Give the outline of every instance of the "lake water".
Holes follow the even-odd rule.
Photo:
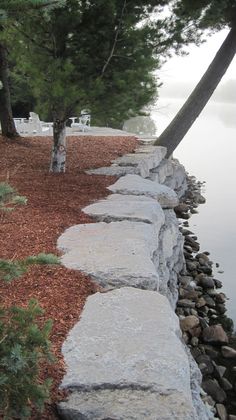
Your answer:
[[[190,175],[195,175],[199,181],[206,181],[203,193],[206,199],[206,204],[198,206],[199,213],[191,217],[189,221],[190,228],[198,237],[201,247],[201,251],[209,251],[212,261],[220,264],[219,269],[214,265],[214,276],[223,282],[223,290],[229,298],[227,315],[233,319],[236,328],[236,104],[210,101],[174,153],[174,157],[178,158]],[[152,117],[155,121],[158,135],[162,132],[181,105],[181,101],[165,98],[158,102],[152,113]]]

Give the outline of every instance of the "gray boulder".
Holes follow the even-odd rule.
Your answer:
[[[127,286],[132,286],[144,289],[158,290],[159,284],[159,277],[154,264],[154,254],[158,247],[158,240],[155,229],[151,224],[136,222],[123,221],[119,222],[103,223],[105,222],[72,226],[61,235],[58,240],[58,248],[65,253],[61,258],[62,264],[69,268],[80,270],[91,276],[103,287],[108,288]]]
[[[113,161],[113,163],[122,167],[128,166],[132,166],[136,168],[141,176],[145,178],[149,176],[150,170],[157,167],[160,164],[166,153],[166,147],[147,146],[143,146],[142,148],[138,148],[136,153],[130,153],[123,156]]]
[[[175,208],[178,204],[178,198],[175,192],[170,188],[165,186],[143,178],[137,175],[127,175],[122,177],[114,184],[107,188],[114,193],[129,195],[144,195],[156,199],[160,204],[162,208]]]
[[[106,198],[108,199],[101,200],[84,208],[83,207],[83,212],[93,217],[97,220],[106,222],[127,220],[139,222],[151,223],[155,225],[157,236],[161,227],[165,221],[164,213],[160,205],[157,201],[150,197],[129,195],[113,194]]]
[[[137,419],[162,420],[173,419],[180,420],[197,418],[193,405],[190,387],[190,375],[188,357],[180,340],[179,335],[178,319],[172,310],[167,299],[158,293],[129,288],[124,288],[103,294],[98,293],[88,298],[81,319],[70,332],[62,349],[67,367],[67,371],[61,386],[72,391],[68,401],[59,404],[59,411],[61,416],[66,419],[88,419],[92,420],[119,419],[133,420]]]

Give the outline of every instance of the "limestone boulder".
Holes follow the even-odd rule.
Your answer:
[[[129,195],[144,195],[156,199],[160,204],[162,208],[175,208],[178,204],[178,198],[175,192],[170,188],[152,181],[143,178],[137,175],[127,175],[122,177],[112,185],[107,188],[114,193]]]
[[[122,167],[131,166],[135,167],[140,175],[145,178],[149,176],[150,170],[157,167],[160,163],[164,157],[166,153],[166,147],[146,146],[142,146],[144,147],[139,148],[136,153],[130,153],[123,156],[113,161],[113,163],[117,165]]]
[[[158,290],[159,286],[159,277],[154,264],[154,255],[158,247],[158,240],[155,229],[151,224],[136,222],[122,221],[120,222],[103,223],[105,222],[72,226],[61,235],[58,240],[58,248],[65,253],[61,259],[63,265],[68,268],[80,270],[88,274],[99,283],[102,287],[109,288],[127,286],[131,286],[153,290]]]
[[[158,179],[161,184],[164,183],[164,182],[168,176],[172,176],[173,174],[173,172],[172,161],[168,159],[163,159],[159,166],[151,170],[151,171],[149,176],[151,180],[155,181],[157,179],[156,176],[157,175],[158,175]]]
[[[129,174],[140,174],[140,172],[138,168],[131,166],[122,167],[118,165],[114,164],[108,167],[103,167],[91,169],[87,170],[86,173],[90,175],[96,175],[115,176],[120,177]]]
[[[62,382],[62,387],[72,391],[68,401],[59,404],[59,413],[64,419],[79,418],[94,420],[111,419],[147,419],[151,420],[182,419],[198,419],[193,405],[190,387],[190,374],[188,357],[180,340],[178,320],[166,298],[158,293],[124,287],[104,294],[98,293],[88,298],[80,320],[70,332],[62,349],[67,368],[67,372]]]
[[[106,222],[127,220],[139,222],[143,222],[155,225],[157,235],[158,235],[161,227],[165,221],[165,215],[159,203],[152,198],[143,196],[113,194],[108,197],[95,203],[83,208],[83,212],[93,217],[97,220]]]

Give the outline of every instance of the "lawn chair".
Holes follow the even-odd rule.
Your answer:
[[[88,110],[82,110],[79,118],[77,117],[72,117],[68,118],[73,121],[72,122],[71,127],[73,132],[77,131],[81,131],[84,132],[89,130],[90,128],[91,116]],[[78,122],[75,121],[78,120]]]
[[[31,129],[33,134],[40,135],[52,135],[53,133],[53,123],[40,121],[39,115],[33,112],[30,112],[29,125],[30,123]]]
[[[42,128],[40,119],[38,115],[39,114],[33,113],[35,112],[30,112],[29,115],[30,115],[29,120],[29,125],[31,133],[35,135],[38,134],[38,135],[42,134]]]
[[[28,120],[24,118],[14,118],[14,121],[17,132],[22,135],[27,134],[29,134],[29,127]]]

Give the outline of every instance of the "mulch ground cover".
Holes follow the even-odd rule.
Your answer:
[[[12,140],[0,137],[1,162],[0,167],[0,182],[7,182],[12,186],[16,188],[19,194],[27,198],[27,205],[17,207],[14,211],[0,216],[0,258],[16,260],[40,253],[54,253],[58,255],[56,244],[58,237],[69,227],[76,224],[89,223],[95,222],[90,217],[84,214],[81,209],[87,205],[108,195],[107,187],[115,181],[116,177],[88,175],[84,173],[86,169],[108,166],[112,160],[126,153],[131,152],[137,147],[137,140],[133,137],[100,137],[80,136],[78,137],[68,137],[67,150],[67,168],[65,174],[52,174],[48,172],[52,142],[52,138],[46,137],[19,138]],[[57,360],[54,365],[44,365],[41,374],[41,379],[48,377],[53,378],[53,384],[50,403],[46,404],[44,413],[38,416],[35,412],[30,419],[56,419],[56,402],[62,398],[63,394],[58,388],[65,371],[65,367],[61,353],[61,346],[69,331],[78,320],[87,296],[98,291],[98,286],[92,282],[90,278],[81,272],[67,269],[61,266],[47,266],[32,266],[26,274],[8,284],[1,281],[0,286],[0,304],[6,307],[13,305],[26,307],[30,298],[36,298],[44,310],[42,322],[50,317],[53,321],[53,327],[51,336],[52,348]]]

